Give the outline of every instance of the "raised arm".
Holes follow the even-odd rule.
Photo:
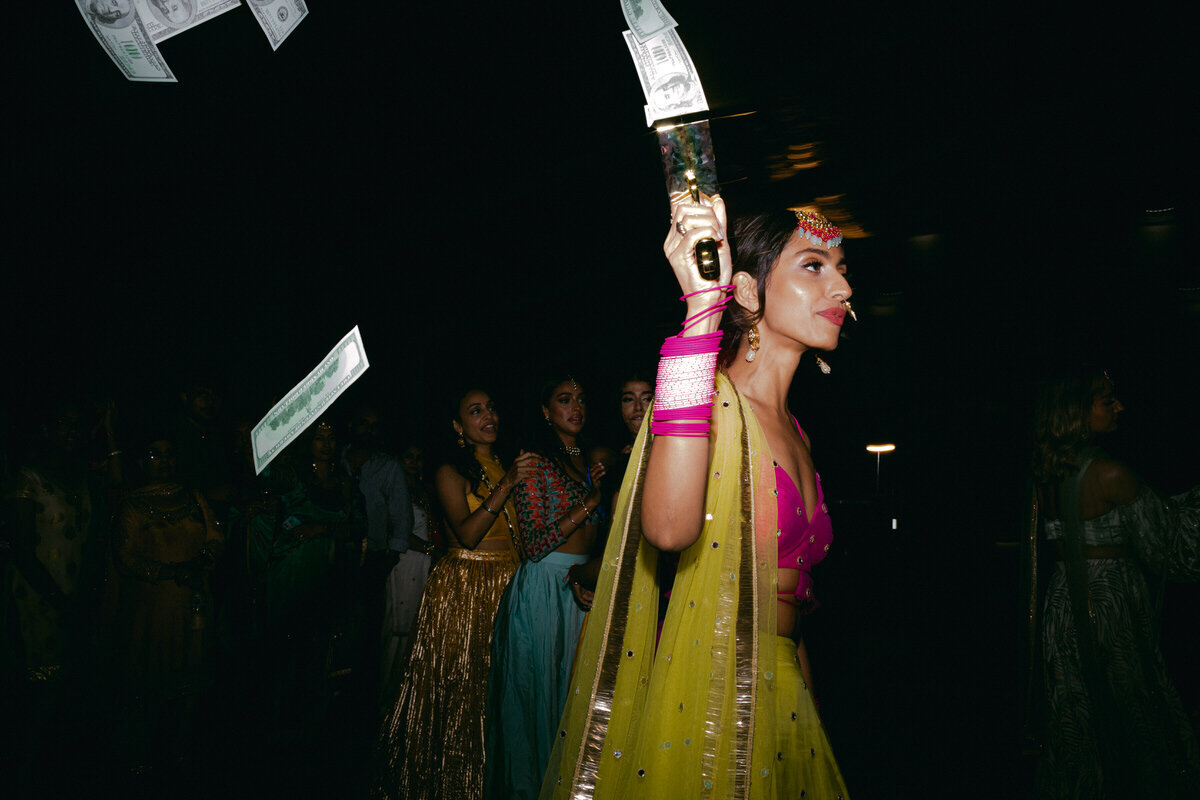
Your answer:
[[[702,527],[709,457],[709,440],[707,436],[659,434],[656,430],[646,473],[641,513],[643,532],[649,542],[662,550],[682,551],[698,539]],[[701,314],[724,297],[718,287],[730,283],[732,270],[729,244],[726,237],[726,215],[723,201],[718,197],[710,201],[704,197],[699,205],[686,201],[675,204],[670,230],[664,243],[664,250],[686,299],[688,319]],[[700,276],[695,263],[694,246],[703,237],[718,240],[721,268],[718,281],[705,281]],[[721,317],[719,312],[703,318],[681,333],[682,337],[719,334]],[[656,388],[655,415],[656,425],[660,416],[660,401],[671,389],[660,363],[660,374]],[[680,419],[685,426],[706,424],[703,419]]]

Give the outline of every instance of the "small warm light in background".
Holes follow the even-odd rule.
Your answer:
[[[880,483],[880,461],[883,453],[889,453],[895,451],[896,447],[894,443],[882,443],[878,444],[869,444],[865,447],[867,451],[876,455],[876,491],[878,494]]]

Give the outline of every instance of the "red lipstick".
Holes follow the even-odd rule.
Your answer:
[[[838,308],[830,308],[817,313],[818,315],[824,317],[837,326],[843,325],[845,314],[844,309]]]

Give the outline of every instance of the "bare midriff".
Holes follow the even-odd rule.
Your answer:
[[[595,531],[595,526],[581,526],[566,539],[555,551],[564,554],[586,554],[589,552]],[[575,512],[581,515],[583,512]]]
[[[795,638],[798,616],[794,594],[798,585],[800,570],[794,569],[778,568],[777,634]]]
[[[508,551],[513,549],[507,530],[505,530],[504,538],[497,537],[493,538],[490,535],[479,542],[474,549],[477,551],[487,551],[491,552],[502,551]],[[463,547],[463,545],[455,539],[454,546],[459,547]],[[453,535],[450,536],[453,540]]]

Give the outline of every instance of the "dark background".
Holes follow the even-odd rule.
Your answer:
[[[798,204],[834,195],[868,236],[846,242],[859,323],[850,323],[827,378],[806,358],[793,386],[793,410],[812,436],[827,495],[839,499],[837,548],[816,578],[824,601],[810,643],[831,738],[855,796],[1022,796],[1033,771],[1017,740],[1016,551],[1000,545],[1019,536],[1030,387],[1055,363],[1090,360],[1111,368],[1126,412],[1111,448],[1162,490],[1177,492],[1197,483],[1195,399],[1200,293],[1196,256],[1194,48],[1178,15],[1143,5],[1116,15],[1033,6],[742,4],[674,1],[671,6],[715,112],[756,112],[712,123],[717,160],[730,209]],[[490,386],[506,415],[506,439],[516,441],[543,373],[567,364],[591,392],[593,428],[613,436],[617,384],[626,371],[652,369],[658,345],[683,316],[660,248],[668,214],[653,133],[647,131],[618,3],[493,5],[323,3],[274,54],[246,8],[239,8],[161,45],[179,85],[132,84],[121,77],[68,2],[45,7],[41,36],[9,71],[7,172],[6,425],[13,441],[49,400],[70,393],[116,397],[127,429],[167,407],[188,375],[216,376],[230,417],[258,418],[356,323],[373,366],[352,392],[381,400],[403,438],[427,439],[442,429],[442,396],[459,382]],[[1186,587],[1169,599],[1164,626],[1176,673],[1200,673],[1195,650],[1173,653],[1170,635],[1198,601]],[[772,179],[789,146],[816,142],[817,167]],[[873,440],[895,441],[875,488],[875,459],[862,448]],[[1197,709],[1194,679],[1180,682],[1190,709]]]

